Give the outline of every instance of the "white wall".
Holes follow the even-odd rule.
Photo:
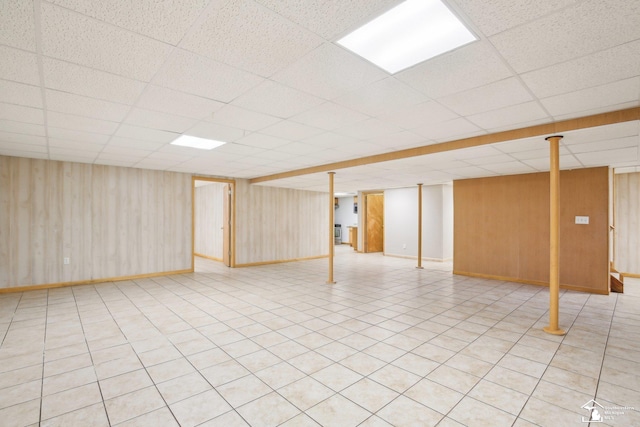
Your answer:
[[[453,194],[451,185],[438,185],[434,186],[423,186],[422,229],[422,258],[441,261],[451,259],[453,250]],[[385,255],[413,257],[417,257],[417,232],[418,200],[417,187],[385,190]]]
[[[348,226],[357,226],[358,222],[358,215],[353,212],[354,196],[349,196],[345,197],[339,197],[339,207],[335,211],[335,216],[334,220],[336,224],[342,224],[342,242],[349,243],[349,230]]]

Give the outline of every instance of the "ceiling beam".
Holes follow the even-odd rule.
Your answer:
[[[380,154],[310,167],[254,178],[248,181],[252,184],[281,179],[359,166],[455,150],[533,137],[549,135],[565,132],[631,121],[640,120],[640,106],[632,108],[555,122],[472,137]]]

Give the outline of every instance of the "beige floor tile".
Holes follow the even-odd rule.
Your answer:
[[[261,380],[273,389],[278,389],[295,381],[305,376],[305,373],[286,362],[282,362],[259,371],[255,373]]]
[[[468,394],[470,397],[514,415],[518,415],[529,397],[529,395],[521,393],[486,380],[481,380]]]
[[[465,395],[428,379],[423,379],[416,384],[404,393],[404,395],[430,408],[443,414],[448,413]]]
[[[385,343],[380,342],[364,350],[364,353],[389,363],[402,356],[407,353],[406,351],[390,345]]]
[[[42,385],[42,394],[45,396],[98,381],[93,366],[88,367],[45,378]]]
[[[184,358],[178,359],[166,362],[147,368],[147,371],[155,383],[159,383],[191,373],[195,371],[194,367]]]
[[[155,385],[168,405],[212,389],[211,385],[205,380],[199,372],[195,372],[164,382]]]
[[[218,387],[216,389],[221,396],[233,407],[238,407],[263,396],[273,391],[271,388],[254,375],[249,375]]]
[[[427,378],[449,388],[464,394],[468,393],[479,380],[480,382],[480,378],[475,376],[448,366],[442,365],[429,374]]]
[[[515,371],[498,366],[496,366],[483,378],[485,379],[528,395],[532,393],[538,382],[538,379]]]
[[[123,422],[116,425],[119,427],[145,427],[150,426],[175,427],[179,426],[173,415],[167,407],[163,407],[158,409]]]
[[[374,381],[364,378],[339,393],[371,412],[374,413],[396,398],[400,394]]]
[[[42,380],[36,380],[0,389],[0,409],[40,398],[41,394]]]
[[[92,359],[88,353],[82,354],[65,358],[46,363],[44,367],[44,376],[46,377],[60,374],[81,368],[91,366],[93,365]]]
[[[310,351],[301,355],[288,360],[288,362],[295,367],[308,375],[310,375],[334,363],[333,361],[319,354],[314,351]]]
[[[322,426],[349,427],[353,427],[358,425],[363,421],[371,416],[371,413],[362,408],[339,394],[337,394],[306,411],[307,414]]]
[[[359,427],[393,427],[393,426],[381,418],[377,417],[379,416],[374,415],[365,420],[362,424],[359,425]]]
[[[482,361],[478,359],[460,354],[457,354],[448,360],[444,365],[451,367],[478,377],[482,377],[488,373],[492,369],[494,365],[490,363]]]
[[[140,362],[137,356],[130,356],[125,358],[112,360],[99,364],[95,365],[95,370],[99,380],[106,379],[143,368],[143,366]]]
[[[269,347],[269,351],[284,360],[287,360],[305,353],[310,350],[306,347],[291,340]]]
[[[245,339],[233,343],[222,345],[220,348],[232,357],[237,358],[254,353],[258,351],[262,350],[262,347],[249,339]]]
[[[465,425],[472,425],[480,427],[492,427],[511,426],[515,420],[517,416],[508,413],[469,397],[465,397],[453,409],[447,416]]]
[[[336,363],[320,370],[313,374],[311,376],[319,382],[337,392],[340,391],[361,379],[363,376],[341,365]]]
[[[282,427],[320,427],[320,425],[307,415],[302,413],[279,425]]]
[[[164,401],[155,387],[152,386],[142,389],[110,399],[105,401],[105,405],[109,419],[112,424],[117,424],[137,417],[144,414],[148,413],[165,406]]]
[[[319,382],[310,377],[305,377],[279,389],[277,392],[301,410],[305,411],[311,407],[332,396],[335,392],[329,388],[323,385]]]
[[[198,353],[187,356],[187,358],[189,361],[196,369],[201,370],[211,366],[231,360],[231,357],[219,348],[213,349]]]
[[[238,413],[253,427],[264,427],[277,426],[294,417],[300,413],[298,409],[275,392],[274,392],[237,408]]]
[[[19,385],[37,380],[41,380],[43,373],[43,366],[40,364],[18,369],[11,371],[2,373],[0,376],[0,389]]]
[[[583,393],[541,380],[531,396],[538,399],[573,412],[580,413],[582,412],[581,406],[593,398],[593,395]]]
[[[326,345],[315,349],[315,353],[316,352],[336,362],[357,353],[357,350],[344,344],[337,342],[333,342]]]
[[[366,376],[376,371],[386,365],[386,362],[364,353],[357,353],[353,355],[340,361],[340,364],[362,375]]]
[[[138,353],[138,357],[145,367],[149,367],[157,365],[166,362],[178,359],[183,357],[182,353],[172,346],[166,346],[140,353]]]
[[[455,352],[429,343],[426,343],[412,350],[412,353],[429,359],[437,362],[442,363],[446,362],[449,358],[456,354]]]
[[[400,396],[377,413],[378,416],[396,427],[421,427],[436,426],[443,417],[443,415],[416,402],[404,396]]]
[[[405,370],[392,365],[388,365],[369,375],[369,378],[397,392],[402,393],[411,387],[419,381],[421,377]]]
[[[64,414],[60,416],[52,418],[42,422],[41,427],[59,427],[82,426],[108,427],[110,426],[104,406],[102,402]]]
[[[46,396],[42,399],[41,419],[46,420],[98,403],[102,402],[102,397],[97,382],[93,383],[57,393],[52,395]]]
[[[392,362],[392,365],[396,366],[420,376],[425,376],[438,367],[440,364],[436,362],[431,360],[411,353],[408,353]]]
[[[171,410],[181,427],[192,427],[213,419],[232,409],[215,390],[211,390],[170,405]]]
[[[0,421],[1,419],[4,427],[21,427],[38,423],[40,415],[40,398],[10,406],[0,410]]]
[[[99,381],[102,394],[104,399],[110,399],[125,394],[151,386],[153,382],[147,373],[143,368],[135,371],[127,373]]]
[[[540,426],[560,426],[581,425],[581,415],[576,414],[575,412],[566,410],[535,398],[530,398],[519,415],[520,418]]]
[[[229,411],[217,417],[199,425],[198,427],[249,427],[249,426],[236,411]]]

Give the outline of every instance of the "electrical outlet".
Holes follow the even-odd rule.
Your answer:
[[[586,225],[590,224],[589,223],[589,216],[575,216],[575,224]]]
[[[407,243],[403,244],[403,249],[406,249],[406,244]]]
[[[69,257],[65,257],[63,260],[63,262],[65,265],[69,265],[70,263],[70,259]]]

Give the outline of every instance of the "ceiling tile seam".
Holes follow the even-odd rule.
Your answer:
[[[48,158],[51,159],[51,151],[49,142],[47,104],[45,87],[44,68],[43,64],[42,45],[41,16],[41,0],[33,0],[34,16],[35,43],[36,47],[36,60],[38,71],[40,90],[41,95],[44,132],[45,142],[46,140],[47,154]]]

